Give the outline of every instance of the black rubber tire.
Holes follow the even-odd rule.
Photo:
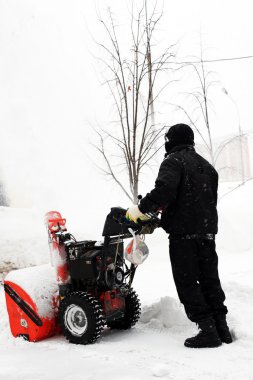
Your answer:
[[[59,320],[60,324],[63,334],[69,342],[76,344],[90,344],[96,342],[101,335],[105,324],[105,321],[102,309],[98,300],[89,294],[85,292],[77,291],[79,292],[73,292],[68,295],[60,302],[59,311]],[[85,323],[86,329],[83,333],[81,332],[77,335],[73,333],[68,325],[67,319],[69,310],[77,308],[85,317]],[[72,324],[73,329],[76,327]],[[74,323],[76,322],[70,321]]]
[[[131,288],[128,294],[125,298],[125,305],[126,303],[125,313],[124,317],[113,321],[107,322],[107,326],[113,329],[127,330],[134,326],[138,321],[140,317],[141,313],[141,304],[136,292]]]

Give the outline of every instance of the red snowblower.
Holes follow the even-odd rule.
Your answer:
[[[17,270],[9,273],[5,278],[4,287],[11,331],[14,337],[21,337],[34,342],[47,338],[61,332],[69,342],[77,344],[88,344],[97,341],[106,325],[112,329],[128,329],[135,325],[141,314],[140,302],[136,293],[132,288],[132,284],[137,266],[143,262],[148,254],[148,249],[141,236],[152,233],[159,224],[160,220],[156,214],[149,214],[150,220],[143,222],[135,223],[125,220],[126,210],[119,208],[112,208],[106,219],[103,232],[104,241],[100,242],[91,240],[77,241],[72,234],[67,231],[66,222],[59,212],[53,211],[46,213],[45,222],[48,229],[48,233],[51,258],[51,264]],[[124,241],[127,237],[132,239],[124,251]],[[126,260],[130,261],[130,266]]]

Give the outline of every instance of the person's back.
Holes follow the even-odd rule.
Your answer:
[[[213,234],[217,234],[217,208],[216,210],[217,200],[218,174],[211,164],[208,163],[204,158],[197,154],[192,146],[177,146],[165,159],[165,164],[169,165],[170,160],[176,161],[179,168],[180,181],[176,190],[176,196],[171,202],[171,194],[168,192],[168,202],[162,214],[162,225],[166,232],[176,234],[204,234],[208,233]]]

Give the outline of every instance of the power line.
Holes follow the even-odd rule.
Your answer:
[[[178,64],[193,64],[206,63],[215,62],[230,61],[241,60],[248,59],[252,59],[253,57],[253,55],[250,55],[248,56],[233,57],[227,58],[209,59],[205,59],[197,61],[189,61],[173,62],[171,63]]]

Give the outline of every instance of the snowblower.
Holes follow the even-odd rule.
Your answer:
[[[61,331],[69,342],[77,344],[88,344],[97,341],[106,325],[112,329],[128,329],[135,325],[141,314],[140,302],[136,293],[132,288],[132,284],[137,266],[145,260],[148,254],[148,249],[141,236],[152,233],[159,224],[160,219],[152,212],[149,220],[136,223],[130,222],[125,218],[126,210],[119,208],[112,208],[105,221],[103,232],[103,242],[89,240],[77,241],[72,234],[67,231],[66,222],[59,212],[53,211],[46,213],[45,220],[48,232],[51,260],[56,270],[56,278],[51,266],[47,265],[17,270],[9,273],[5,279],[4,286],[11,330],[14,337],[21,336],[30,341],[40,341]],[[124,251],[124,241],[127,237],[132,239]]]

